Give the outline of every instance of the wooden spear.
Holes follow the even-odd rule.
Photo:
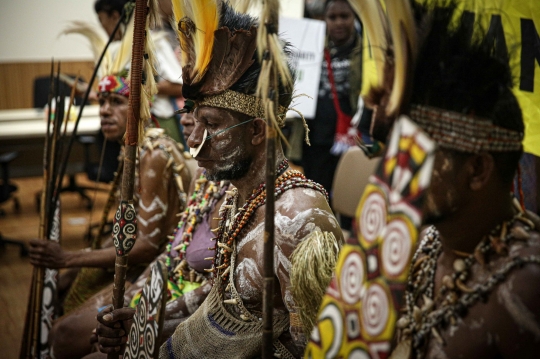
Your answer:
[[[43,160],[43,186],[40,199],[40,214],[38,238],[43,238],[45,234],[45,226],[46,222],[45,216],[47,185],[49,181],[48,172],[49,166],[48,162],[49,156],[49,141],[51,117],[52,113],[51,109],[52,103],[54,83],[54,60],[51,60],[50,83],[48,98],[48,115],[46,121],[46,134],[44,143]],[[32,346],[34,334],[33,331],[35,326],[34,325],[35,303],[37,294],[36,291],[36,278],[38,278],[41,272],[38,267],[34,267],[33,269],[31,286],[26,315],[22,342],[19,358],[32,358]]]
[[[133,198],[135,179],[135,168],[140,120],[140,107],[142,76],[146,20],[148,10],[147,5],[147,0],[136,0],[135,9],[134,29],[131,68],[130,91],[127,126],[125,140],[124,165],[121,190],[121,202],[114,218],[113,239],[116,250],[115,272],[112,301],[114,309],[123,308],[125,279],[129,253],[135,242],[137,233],[136,212],[134,207]],[[108,354],[108,359],[118,358],[118,354]]]
[[[39,238],[47,241],[50,235],[52,219],[55,212],[56,204],[53,200],[53,193],[55,186],[54,176],[57,169],[57,151],[56,144],[63,117],[63,99],[58,98],[60,65],[59,63],[56,79],[54,76],[54,60],[51,65],[50,87],[48,103],[49,112],[47,118],[43,162],[43,189],[41,194],[40,211]],[[42,349],[40,344],[42,325],[41,325],[43,309],[42,308],[44,273],[44,268],[39,267],[35,267],[33,271],[30,295],[25,323],[25,327],[21,347],[20,358],[38,358]],[[52,100],[54,97],[56,104],[55,116],[52,120]]]
[[[53,218],[56,211],[57,204],[55,190],[55,186],[58,167],[58,150],[57,145],[58,141],[64,114],[64,99],[61,95],[59,90],[60,86],[59,76],[61,71],[60,68],[60,63],[58,63],[57,74],[54,87],[55,109],[54,118],[52,121],[52,133],[50,133],[48,148],[48,170],[47,181],[44,185],[45,189],[44,214],[44,230],[40,238],[43,240],[49,240],[51,231]],[[32,358],[36,358],[40,357],[41,347],[42,321],[43,305],[43,296],[45,268],[38,267],[35,280],[35,294],[33,324],[32,353]]]

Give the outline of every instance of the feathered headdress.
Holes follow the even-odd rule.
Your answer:
[[[129,67],[132,55],[134,22],[131,16],[133,5],[127,2],[123,19],[127,23],[123,37],[116,49],[108,48],[105,54],[98,74],[100,78],[99,87],[99,92],[114,92],[129,97],[129,77]],[[140,105],[140,113],[141,119],[146,120],[150,118],[150,106],[153,96],[157,93],[157,89],[155,77],[156,73],[155,65],[154,46],[149,30],[159,26],[160,17],[158,13],[158,0],[149,0],[149,14],[147,18],[145,50],[145,59],[143,67],[144,79],[142,86],[142,93]],[[107,38],[92,24],[80,21],[72,21],[61,34],[79,34],[88,38],[96,63],[107,44]],[[140,127],[139,139],[143,138],[144,125]]]
[[[105,53],[98,74],[100,79],[106,75],[126,73],[131,59],[131,55],[133,39],[133,19],[131,18],[127,24],[123,37],[119,44],[113,48],[109,48]],[[85,37],[89,42],[96,63],[106,46],[108,40],[104,33],[101,31],[92,23],[81,21],[71,21],[61,33],[61,35],[74,34],[79,34]]]
[[[364,98],[366,107],[373,111],[369,126],[370,136],[379,142],[385,142],[394,121],[404,110],[407,105],[410,94],[415,62],[418,52],[418,43],[416,26],[409,1],[385,1],[386,11],[384,10],[380,0],[367,1],[359,0],[350,0],[350,4],[361,19],[369,41],[370,50],[373,55],[377,76],[377,80],[375,84]]]
[[[174,0],[173,5],[173,25],[177,28],[182,52],[181,58],[183,82],[183,95],[187,99],[185,111],[190,111],[196,106],[212,106],[236,111],[253,117],[271,119],[266,112],[262,100],[255,96],[255,86],[238,90],[239,82],[255,80],[265,70],[256,56],[258,30],[256,20],[250,16],[236,12],[229,3],[216,0]],[[280,87],[290,82],[291,76],[289,71],[281,70]],[[284,118],[287,108],[280,105],[278,112]],[[283,47],[275,41],[275,46]],[[243,7],[242,3],[237,5]]]
[[[443,8],[428,9],[418,5],[416,20],[409,0],[385,0],[385,10],[380,0],[369,1],[351,0],[351,4],[361,19],[367,34],[377,73],[377,82],[364,97],[365,105],[371,112],[369,117],[363,117],[360,126],[369,131],[369,136],[376,141],[385,143],[395,119],[401,114],[408,114],[434,139],[442,146],[465,152],[477,152],[483,150],[498,152],[515,151],[521,148],[522,133],[493,125],[493,120],[479,117],[477,111],[471,110],[478,106],[469,100],[474,96],[460,96],[468,98],[470,103],[461,107],[440,103],[441,107],[427,106],[426,99],[418,100],[411,104],[411,97],[417,92],[418,84],[412,84],[420,78],[423,86],[435,89],[434,79],[424,75],[427,68],[433,68],[432,76],[440,76],[443,72],[444,62],[451,58],[455,49],[466,53],[472,46],[490,48],[489,39],[485,38],[476,44],[470,40],[470,32],[451,21],[455,8],[451,3],[442,2]],[[434,97],[454,98],[455,94],[439,94]],[[472,72],[468,76],[450,81],[465,81],[466,77],[476,78]],[[495,94],[491,102],[496,103]],[[506,70],[500,68],[501,75]],[[464,65],[465,70],[471,66]],[[488,57],[489,50],[484,54]]]

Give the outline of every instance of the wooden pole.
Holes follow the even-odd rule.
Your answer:
[[[268,87],[267,109],[266,128],[266,153],[267,157],[266,168],[266,190],[264,256],[263,270],[264,274],[263,307],[263,332],[262,359],[269,359],[274,358],[274,350],[273,346],[274,338],[273,328],[274,290],[274,269],[275,203],[276,159],[277,133],[279,130],[276,123],[271,119],[278,116],[279,100],[279,80],[277,66],[278,59],[273,57],[277,55],[271,51],[269,46],[272,36],[277,33],[277,26],[278,22],[277,11],[269,11],[270,15],[261,26],[265,26],[268,32],[267,36],[267,48],[264,61],[269,70],[268,77]],[[279,6],[279,4],[270,4],[269,2],[268,6]]]
[[[136,217],[133,201],[133,197],[135,181],[135,168],[138,140],[138,127],[140,123],[140,105],[144,49],[146,20],[148,8],[146,0],[136,0],[135,9],[134,29],[131,67],[130,92],[127,125],[125,140],[125,147],[124,166],[121,189],[122,199],[116,214],[113,232],[114,243],[116,250],[115,272],[112,301],[114,309],[123,308],[125,280],[129,253],[135,242],[137,232]],[[108,354],[108,359],[118,358],[119,354]]]
[[[263,270],[264,276],[263,303],[263,340],[262,355],[263,359],[273,358],[273,316],[274,276],[274,241],[275,225],[274,221],[275,211],[275,198],[274,185],[275,181],[276,143],[276,130],[271,124],[267,122],[266,129],[266,194],[265,217],[264,252]]]
[[[274,266],[275,204],[276,158],[277,135],[280,130],[277,126],[277,120],[279,104],[279,87],[278,64],[280,60],[279,55],[271,44],[278,31],[279,2],[275,0],[264,0],[262,14],[259,26],[258,42],[261,65],[261,75],[259,76],[258,91],[265,109],[266,119],[266,192],[265,219],[264,252],[263,270],[264,274],[263,305],[263,320],[262,359],[269,359],[274,357],[274,350],[273,346],[274,338],[273,326],[274,292]]]

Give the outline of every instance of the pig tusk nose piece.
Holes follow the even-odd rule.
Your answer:
[[[190,148],[190,154],[195,158],[198,154],[202,148],[206,140],[207,140],[208,134],[207,130],[205,128],[203,135],[203,139],[201,143],[196,147]]]

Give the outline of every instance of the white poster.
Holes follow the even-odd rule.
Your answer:
[[[319,84],[325,40],[325,24],[323,21],[308,19],[295,19],[282,17],[279,21],[280,32],[280,37],[292,44],[292,56],[291,61],[296,71],[297,78],[296,82],[294,95],[304,94],[310,97],[303,96],[293,99],[293,107],[302,113],[306,119],[315,117]],[[295,112],[289,111],[287,117],[299,117]]]

